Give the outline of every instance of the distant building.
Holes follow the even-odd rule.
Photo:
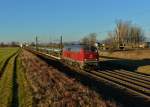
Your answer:
[[[149,49],[150,47],[150,42],[147,42],[147,45]]]
[[[102,43],[104,44],[100,44],[100,49],[105,50],[111,49],[110,48],[110,44]]]
[[[21,49],[23,46],[23,44],[21,42],[20,45]]]
[[[150,42],[143,42],[145,43],[141,43],[139,46],[139,48],[150,48]]]

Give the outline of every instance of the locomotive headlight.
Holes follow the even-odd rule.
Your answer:
[[[98,61],[98,59],[95,60]]]

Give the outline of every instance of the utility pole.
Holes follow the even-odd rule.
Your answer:
[[[62,40],[62,36],[61,34],[60,41],[60,56],[62,53],[63,44]]]
[[[36,50],[38,50],[38,37],[36,35],[36,45],[35,43],[36,46]]]
[[[51,49],[51,44],[52,44],[51,40],[51,36],[49,36],[49,46]]]

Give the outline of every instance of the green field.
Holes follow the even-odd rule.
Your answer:
[[[18,48],[14,48],[7,47],[3,48],[0,48],[0,63],[2,59],[3,60],[6,56],[8,56],[13,53],[17,51],[15,50],[18,50]]]
[[[1,72],[2,68],[7,60],[8,60],[10,56],[14,54],[18,49],[19,48],[6,47],[4,48],[0,48],[0,70]]]
[[[25,76],[24,69],[22,66],[21,59],[20,61],[19,54],[22,51],[18,48],[0,48],[0,82],[0,107],[31,107],[32,103],[32,98],[27,81]]]

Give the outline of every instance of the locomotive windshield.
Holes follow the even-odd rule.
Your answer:
[[[72,51],[77,52],[81,50],[79,49],[82,49],[87,52],[97,52],[97,48],[93,46],[81,45],[67,45],[69,46],[65,46],[63,50],[70,51]]]
[[[85,51],[92,52],[97,52],[97,48],[93,46],[85,46],[84,49]]]

